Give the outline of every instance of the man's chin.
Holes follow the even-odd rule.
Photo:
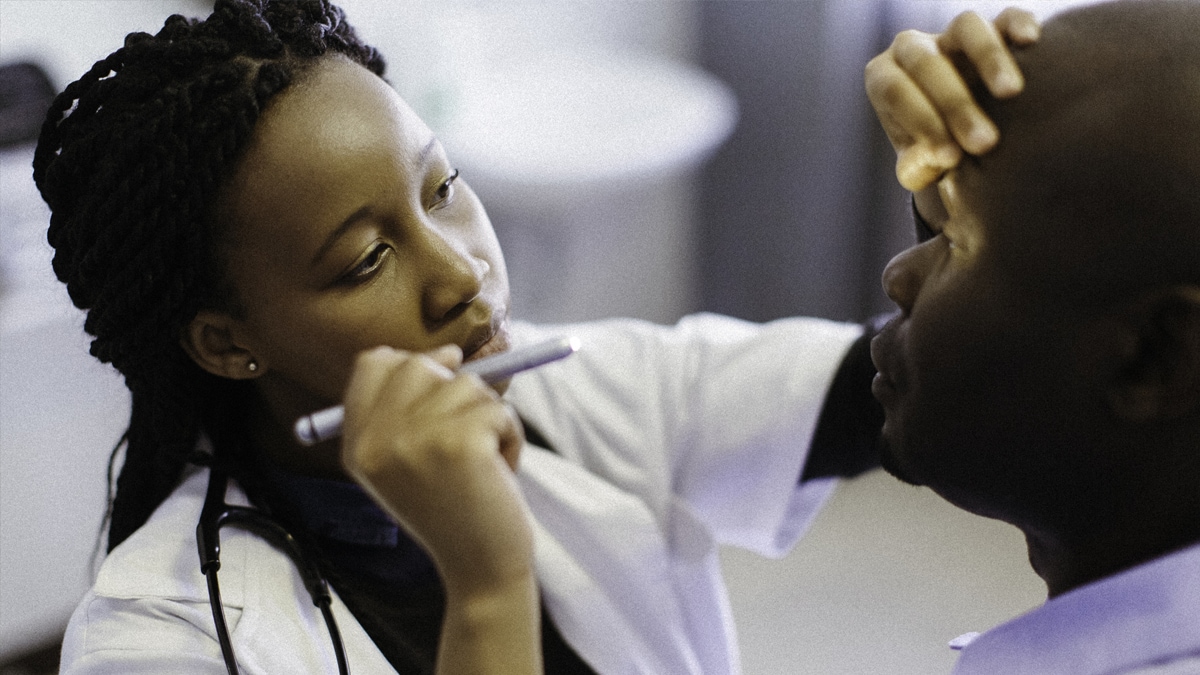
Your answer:
[[[881,448],[880,453],[880,466],[888,473],[899,480],[907,484],[920,487],[922,483],[915,479],[905,468],[899,460],[895,453],[893,443],[884,437],[880,444]]]

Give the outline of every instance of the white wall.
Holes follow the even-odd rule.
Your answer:
[[[692,215],[692,172],[732,130],[737,104],[724,86],[687,64],[696,43],[697,3],[571,1],[409,2],[402,13],[382,0],[349,0],[342,5],[365,39],[379,47],[389,61],[389,79],[441,138],[453,160],[487,206],[509,264],[515,317],[558,322],[622,315],[670,323],[695,307]]]
[[[55,84],[60,88],[82,75],[96,61],[120,47],[126,34],[133,31],[157,32],[167,16],[176,13],[195,15],[203,13],[212,4],[203,0],[0,0],[0,61],[6,62],[23,58],[32,57],[46,68]]]
[[[455,78],[470,74],[501,54],[562,48],[645,53],[662,57],[687,60],[695,48],[695,3],[684,1],[536,0],[461,0],[453,3],[440,0],[343,0],[339,3],[365,40],[379,48],[389,61],[389,77],[403,97],[437,130],[440,110],[451,96]]]
[[[0,151],[0,478],[0,661],[53,640],[91,581],[90,564],[105,507],[107,458],[128,420],[128,397],[120,376],[88,355],[82,313],[74,309],[49,268],[51,252],[44,236],[49,214],[31,180],[31,145]],[[0,63],[31,59],[43,66],[59,89],[83,73],[96,61],[120,46],[125,34],[133,30],[154,31],[171,12],[190,12],[199,3],[182,0],[122,0],[118,2],[31,0],[0,0]]]
[[[30,181],[31,148],[0,151],[0,279],[4,280],[0,294],[0,659],[43,644],[65,625],[66,618],[92,581],[89,565],[105,505],[105,465],[109,453],[122,432],[128,416],[128,395],[118,375],[89,356],[80,312],[74,309],[50,269],[50,250],[44,235],[48,212]]]

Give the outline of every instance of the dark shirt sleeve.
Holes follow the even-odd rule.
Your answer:
[[[889,313],[874,318],[865,325],[863,335],[850,347],[833,379],[820,415],[807,462],[800,481],[825,477],[853,477],[878,466],[880,435],[884,419],[883,409],[871,393],[871,383],[876,373],[870,354],[870,341],[896,313]],[[917,210],[915,199],[910,204],[918,242],[924,242],[938,235]]]
[[[870,341],[891,315],[875,318],[865,325],[863,334],[851,345],[835,374],[827,394],[812,442],[809,456],[802,473],[800,481],[826,477],[852,477],[878,466],[880,434],[883,423],[883,410],[871,392],[871,383],[876,373],[870,354]]]

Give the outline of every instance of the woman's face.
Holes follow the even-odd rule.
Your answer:
[[[504,261],[491,224],[477,197],[457,175],[433,133],[382,79],[341,56],[323,59],[269,105],[259,121],[253,139],[221,201],[223,255],[240,310],[231,332],[257,363],[259,390],[279,422],[340,401],[356,354],[379,344],[420,352],[451,343],[459,345],[468,360],[506,349],[509,288]]]

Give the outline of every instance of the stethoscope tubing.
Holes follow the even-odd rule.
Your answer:
[[[206,578],[215,628],[225,664],[229,675],[238,675],[239,671],[224,614],[217,573],[220,567],[220,551],[219,530],[226,525],[235,525],[259,535],[286,553],[296,566],[316,606],[320,609],[332,641],[340,675],[349,675],[347,659],[339,630],[332,612],[332,597],[327,582],[316,568],[305,557],[298,543],[286,529],[261,510],[226,504],[225,497],[228,478],[223,470],[213,466],[211,470],[205,500],[197,527],[197,544],[201,569]]]

